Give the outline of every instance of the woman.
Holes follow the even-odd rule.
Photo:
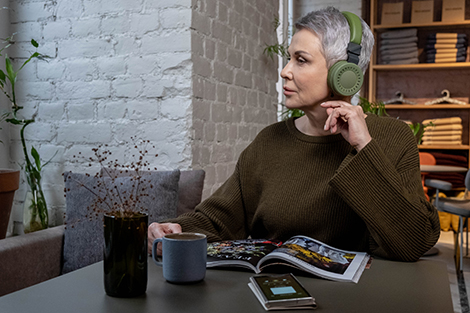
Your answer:
[[[285,81],[286,107],[301,109],[306,113],[303,117],[276,123],[264,129],[242,153],[232,176],[210,197],[199,205],[193,213],[189,213],[162,224],[155,223],[149,226],[149,245],[157,238],[169,233],[184,231],[206,233],[209,241],[248,238],[246,237],[284,240],[298,234],[309,236],[341,249],[369,252],[373,255],[395,260],[415,261],[434,245],[440,234],[437,211],[425,199],[421,183],[417,145],[409,127],[401,121],[364,114],[361,108],[350,104],[351,97],[334,95],[327,83],[328,69],[337,61],[347,59],[346,49],[350,39],[348,22],[341,12],[333,8],[308,13],[296,23],[297,30],[288,49],[290,60],[280,74]],[[358,64],[365,72],[373,45],[373,37],[367,25],[362,21],[362,49]]]

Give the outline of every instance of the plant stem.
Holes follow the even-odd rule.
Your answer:
[[[24,134],[25,127],[30,124],[34,122],[34,119],[27,120],[22,120],[22,127],[20,131],[20,136],[23,150],[25,158],[25,170],[27,182],[30,188],[33,195],[32,208],[32,212],[30,225],[35,222],[37,216],[39,216],[43,229],[48,228],[48,216],[46,200],[40,184],[41,177],[40,174],[41,168],[35,169],[33,165],[30,160],[27,150],[26,145]]]

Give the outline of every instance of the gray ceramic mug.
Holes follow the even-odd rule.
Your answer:
[[[173,233],[165,235],[163,238],[157,238],[153,243],[152,256],[155,263],[159,266],[163,266],[163,275],[166,280],[173,283],[190,283],[200,281],[204,279],[206,271],[207,249],[207,240],[206,235],[198,233]],[[162,242],[162,261],[159,260],[156,254],[158,242]]]

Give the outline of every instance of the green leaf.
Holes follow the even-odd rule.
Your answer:
[[[1,57],[1,52],[5,50],[10,46],[11,46],[11,43],[9,43],[1,49],[0,50],[0,55]],[[4,43],[9,42],[6,40],[1,43]]]
[[[6,76],[4,72],[2,72],[4,71],[0,69],[0,82],[1,80],[4,84],[6,80]]]
[[[13,66],[9,57],[7,55],[5,58],[5,67],[7,72],[7,76],[10,82],[13,91],[15,83],[16,79],[16,74],[18,74],[14,71]]]
[[[35,148],[33,146],[31,149],[31,154],[33,158],[34,159],[36,164],[36,167],[40,172],[41,168],[41,163],[39,154]]]
[[[37,185],[40,180],[41,182],[41,172],[40,172],[34,168],[32,168],[30,172],[31,177],[32,176],[34,184],[33,182],[33,184]]]
[[[6,119],[6,122],[16,125],[19,125],[23,123],[19,120],[14,118],[10,119]]]
[[[279,44],[269,45],[266,44],[262,54],[264,54],[268,56],[272,59],[274,58],[274,54],[278,55],[285,58],[288,58],[287,47],[283,45]]]
[[[56,151],[52,157],[45,163],[42,165],[42,169],[43,168],[52,161],[53,158],[57,155],[58,151]]]
[[[31,44],[36,48],[38,48],[39,44],[33,39],[31,39]]]
[[[31,61],[31,59],[36,58],[37,58],[41,55],[37,52],[36,52],[32,54],[23,64],[18,71],[20,71],[25,65]]]

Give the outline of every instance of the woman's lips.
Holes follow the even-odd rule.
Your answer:
[[[285,86],[283,87],[284,91],[284,95],[286,96],[291,95],[295,93],[295,91]]]

